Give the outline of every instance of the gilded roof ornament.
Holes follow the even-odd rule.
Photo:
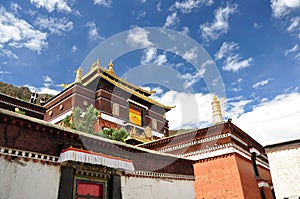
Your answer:
[[[112,60],[110,60],[110,62],[108,66],[109,66],[108,73],[114,75],[114,73],[113,66],[114,66],[112,62]]]
[[[75,83],[82,83],[82,69],[79,67],[76,71],[76,76]]]

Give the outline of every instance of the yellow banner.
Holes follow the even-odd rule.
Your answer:
[[[142,126],[142,121],[141,112],[131,108],[129,108],[129,118],[130,122],[131,122],[137,125]]]

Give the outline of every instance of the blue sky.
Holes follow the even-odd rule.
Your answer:
[[[132,72],[137,66],[150,64],[171,69],[179,73],[173,81],[173,86],[178,79],[184,82],[183,89],[177,90],[162,84],[152,84],[146,79],[141,86],[156,89],[157,93],[153,98],[168,105],[178,106],[167,114],[171,128],[190,128],[208,126],[211,121],[210,103],[212,94],[204,78],[205,68],[198,70],[191,62],[197,55],[197,48],[187,49],[182,56],[164,49],[158,49],[151,45],[150,33],[143,28],[149,27],[166,28],[185,35],[197,42],[209,55],[216,65],[225,89],[225,97],[221,99],[223,106],[223,114],[225,118],[233,118],[233,122],[263,144],[267,144],[291,139],[300,138],[300,90],[300,0],[273,0],[269,1],[259,0],[222,1],[204,0],[165,1],[159,0],[134,0],[130,1],[98,0],[77,1],[73,0],[33,0],[11,1],[0,2],[0,81],[20,86],[26,85],[41,92],[56,93],[62,90],[60,84],[74,81],[76,70],[93,49],[116,34],[128,31],[132,34],[131,41],[143,44],[144,49],[132,51],[114,60],[116,74],[127,78],[128,71]],[[106,67],[112,57],[100,59],[101,66]],[[164,81],[163,74],[160,80]]]

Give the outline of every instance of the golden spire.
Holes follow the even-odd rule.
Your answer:
[[[82,69],[79,67],[76,71],[76,76],[75,83],[82,83]]]
[[[111,59],[110,62],[108,66],[109,66],[108,73],[112,74],[113,76],[114,74],[113,66],[114,66]]]
[[[212,112],[213,114],[212,119],[212,123],[214,124],[218,124],[223,122],[222,114],[221,109],[220,102],[215,95],[214,97],[213,95],[213,99],[211,105],[212,103]]]

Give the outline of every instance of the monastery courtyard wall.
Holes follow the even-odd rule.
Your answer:
[[[16,163],[17,162],[10,161],[1,156],[0,161],[0,198],[11,199],[49,199],[57,198],[58,196],[59,185],[60,177],[60,166],[49,165],[31,161],[26,162],[23,166]]]
[[[122,195],[124,199],[143,198],[143,199],[166,198],[176,198],[193,199],[195,198],[194,187],[194,181],[180,180],[163,179],[155,178],[142,178],[122,176],[121,179],[121,185]]]

